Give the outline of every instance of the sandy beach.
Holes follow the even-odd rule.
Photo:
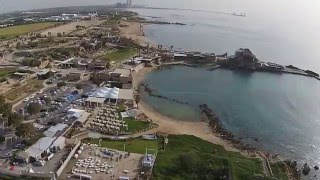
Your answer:
[[[141,30],[140,26],[144,26],[143,24],[136,22],[126,22],[124,27],[120,27],[120,32],[121,36],[132,39],[135,43],[139,44],[144,47],[147,47],[149,43],[149,46],[156,47],[156,43],[152,42],[144,36],[143,27]]]
[[[232,146],[229,142],[225,141],[212,132],[210,128],[207,123],[199,121],[189,122],[180,121],[170,117],[161,114],[156,111],[141,100],[139,104],[139,109],[155,123],[159,126],[158,127],[149,131],[148,133],[162,132],[169,134],[184,134],[193,135],[213,143],[215,144],[219,144],[223,146],[228,150],[240,152],[240,151]],[[153,70],[153,68],[145,67],[138,72],[133,74],[133,79],[134,89],[137,89],[139,83],[143,81],[145,74]]]

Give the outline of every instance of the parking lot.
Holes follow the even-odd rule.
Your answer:
[[[41,90],[36,93],[31,95],[25,99],[23,103],[17,106],[15,110],[25,116],[27,120],[35,120],[40,124],[46,124],[50,125],[50,122],[56,123],[63,122],[68,124],[73,122],[67,122],[69,121],[65,118],[65,114],[68,109],[75,108],[80,108],[85,99],[85,95],[89,95],[95,90],[94,86],[90,85],[85,85],[82,90],[77,90],[74,88],[74,84],[70,84],[65,87],[61,88],[53,87],[48,89],[44,91]],[[38,103],[42,107],[39,114],[31,115],[28,114],[27,107],[33,103]]]

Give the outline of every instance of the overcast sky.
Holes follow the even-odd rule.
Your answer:
[[[280,15],[280,18],[283,13],[291,15],[295,14],[299,15],[302,14],[304,15],[300,17],[311,19],[316,19],[320,18],[320,0],[132,0],[134,5],[145,5],[155,7],[163,7],[184,8],[197,9],[217,11],[234,12],[251,12],[254,14],[263,14],[268,15],[276,13]],[[98,5],[102,5],[113,4],[117,2],[126,2],[126,0],[0,0],[0,13],[3,13],[18,10],[27,10],[52,7],[71,6]]]

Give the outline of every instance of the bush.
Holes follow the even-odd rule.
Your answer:
[[[28,113],[32,115],[35,114],[39,113],[41,109],[41,105],[40,105],[37,103],[31,103],[27,108]]]
[[[66,83],[62,81],[63,82],[58,82],[57,85],[58,88],[60,88],[67,85],[66,84]]]

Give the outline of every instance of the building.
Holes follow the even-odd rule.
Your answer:
[[[42,70],[36,73],[39,80],[40,79],[41,80],[50,78],[50,77],[54,76],[54,75],[56,72],[52,70],[48,69],[43,69],[45,70]]]
[[[75,123],[82,125],[87,121],[87,119],[90,115],[91,114],[85,111],[86,110],[74,109],[69,109],[67,113],[67,117],[70,119],[75,119]]]
[[[69,125],[60,123],[58,124],[56,124],[55,126],[51,126],[46,132],[45,130],[44,134],[47,138],[48,137],[60,136],[63,132],[63,130]]]
[[[61,68],[72,68],[76,67],[78,63],[76,59],[74,58],[71,58],[67,59],[63,61],[58,63],[57,66],[59,66]]]
[[[28,148],[24,151],[17,153],[17,158],[27,163],[30,162],[34,162],[38,159],[40,159],[42,154],[45,152],[49,153],[50,151],[50,149],[49,149],[52,144],[56,139],[56,137],[42,137],[34,144]]]
[[[127,8],[131,8],[132,6],[132,0],[127,0]]]
[[[131,89],[124,89],[114,88],[102,87],[98,89],[87,98],[85,102],[86,102],[86,105],[93,106],[101,106],[106,102],[113,102],[115,103],[119,101],[117,100],[133,100],[133,90]]]
[[[84,74],[82,73],[78,73],[70,72],[70,73],[66,75],[67,80],[72,82],[76,82],[83,79],[84,78]]]
[[[119,69],[115,69],[112,73],[111,71],[110,76],[112,81],[117,81],[121,83],[122,84],[132,84],[132,79],[133,81],[132,77],[131,70],[127,69],[123,69],[117,68]]]
[[[24,80],[29,78],[31,76],[29,75],[31,74],[27,73],[16,72],[12,74],[11,78],[17,79],[20,80]]]

